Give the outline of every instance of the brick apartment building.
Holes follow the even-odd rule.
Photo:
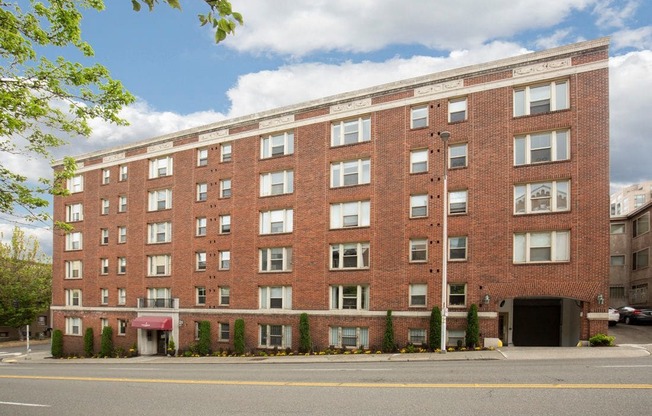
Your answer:
[[[481,338],[501,338],[504,344],[567,346],[607,329],[609,234],[608,40],[604,38],[355,91],[162,136],[131,145],[78,156],[78,175],[68,182],[71,195],[54,200],[54,218],[72,223],[74,231],[54,238],[53,327],[63,330],[65,351],[81,352],[85,328],[92,327],[98,338],[104,324],[114,327],[115,345],[127,348],[137,342],[140,354],[162,353],[167,338],[183,349],[196,340],[198,321],[211,321],[213,350],[233,348],[234,321],[243,318],[247,350],[275,347],[298,349],[300,313],[308,313],[313,344],[318,351],[329,346],[377,348],[382,344],[387,310],[393,310],[395,338],[398,345],[426,343],[431,308],[442,307],[443,261],[446,252],[447,345],[463,340],[469,306],[479,305]],[[445,144],[440,133],[451,133]]]

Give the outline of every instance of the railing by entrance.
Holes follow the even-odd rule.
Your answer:
[[[175,308],[175,298],[138,298],[138,308]]]

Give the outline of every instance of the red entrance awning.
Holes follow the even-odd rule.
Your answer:
[[[137,317],[131,321],[131,327],[138,328],[150,330],[172,330],[172,318],[168,317],[155,316],[153,317]]]

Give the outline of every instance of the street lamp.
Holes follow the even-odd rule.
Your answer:
[[[447,303],[447,268],[448,246],[448,226],[447,222],[448,210],[448,194],[447,173],[448,167],[447,146],[447,142],[451,135],[449,131],[443,131],[438,133],[443,143],[443,156],[444,160],[443,167],[443,203],[442,242],[442,276],[441,299],[442,306],[441,337],[441,344],[440,349],[442,353],[446,352],[447,329],[446,324],[448,312]]]

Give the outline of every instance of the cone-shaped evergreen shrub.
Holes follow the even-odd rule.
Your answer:
[[[465,339],[467,348],[473,348],[479,345],[479,327],[478,308],[476,304],[472,304],[468,312],[467,317],[467,324],[466,335]]]
[[[245,353],[245,333],[244,335],[245,328],[245,324],[243,319],[236,319],[234,327],[234,349],[235,353],[240,355]]]
[[[382,351],[386,353],[394,352],[396,350],[395,346],[393,324],[392,311],[388,309],[386,319],[386,325],[384,337],[382,347]]]
[[[84,337],[84,348],[85,356],[88,357],[92,357],[94,354],[94,337],[93,328],[90,327],[86,329]]]
[[[111,326],[107,326],[103,328],[101,338],[100,357],[111,357],[113,354],[113,331]]]
[[[440,309],[437,307],[433,307],[430,318],[429,327],[429,335],[428,340],[430,349],[433,351],[441,347],[441,327],[442,317]]]
[[[201,321],[199,324],[199,338],[197,346],[197,351],[200,355],[205,356],[211,354],[211,343],[210,330],[211,326],[209,321]]]
[[[307,313],[302,313],[300,316],[299,330],[300,332],[300,339],[299,352],[304,354],[312,351],[312,345],[310,331],[309,322]]]
[[[51,343],[51,353],[54,358],[63,358],[63,334],[61,330],[57,329],[53,331]]]

